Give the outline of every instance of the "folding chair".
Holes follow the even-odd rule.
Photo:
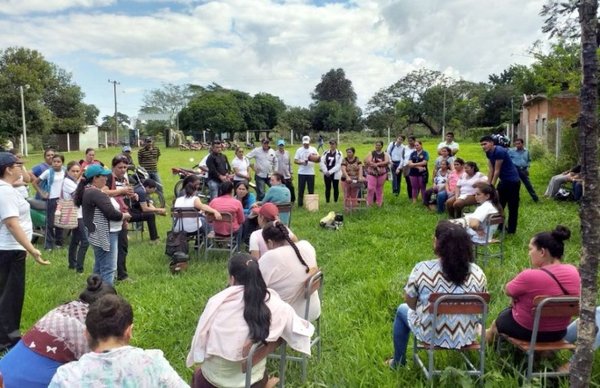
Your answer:
[[[227,224],[228,235],[218,235],[213,230],[208,233],[206,237],[204,254],[206,260],[207,259],[209,251],[224,251],[228,252],[230,257],[236,252],[238,251],[238,242],[237,233],[241,232],[241,228],[236,232],[233,231],[233,225],[234,215],[228,212],[221,212],[222,220],[215,220],[214,215],[210,214],[207,214],[207,220],[209,224],[222,223]]]
[[[505,236],[505,228],[502,228],[498,233],[498,238],[493,237],[494,226],[498,226],[504,224],[504,217],[499,214],[490,214],[484,222],[487,225],[485,229],[485,242],[479,243],[473,243],[475,250],[474,248],[475,261],[480,256],[482,257],[484,267],[487,263],[488,259],[498,257],[501,265],[503,261],[503,243]],[[491,248],[492,245],[498,245],[497,251],[493,252]]]
[[[144,223],[143,221],[139,221],[137,222],[132,222],[128,223],[128,233],[132,232],[139,233],[140,238],[143,242],[144,238],[144,234],[145,228]]]
[[[184,219],[190,219],[195,220],[196,224],[196,230],[195,234],[189,233],[187,239],[189,243],[190,240],[194,240],[194,248],[196,257],[199,257],[199,252],[201,248],[204,243],[204,237],[201,231],[200,217],[201,213],[197,209],[193,207],[175,207],[171,209],[172,217],[172,227],[174,231],[178,224],[181,228],[176,230],[183,230],[183,223]]]
[[[320,270],[308,278],[305,283],[304,293],[304,297],[306,301],[303,319],[309,320],[310,302],[311,296],[318,291],[320,299],[322,296],[322,288],[324,277],[322,271]],[[302,373],[302,384],[306,382],[307,374],[308,356],[304,354],[297,356],[286,356],[286,345],[284,341],[280,354],[273,354],[269,355],[269,358],[286,358],[287,360],[301,363]],[[312,322],[315,328],[315,331],[311,340],[311,348],[316,345],[318,358],[321,356],[321,338],[320,323],[321,315]],[[280,377],[280,381],[284,381],[284,377],[283,373]]]
[[[292,203],[290,202],[284,202],[286,203],[282,203],[274,204],[277,206],[279,213],[279,218],[282,219],[282,215],[286,215],[287,216],[287,222],[285,222],[285,225],[289,228],[291,224],[292,207]],[[286,218],[285,216],[283,218]]]
[[[252,367],[267,357],[270,353],[275,351],[279,347],[284,351],[283,355],[280,359],[280,379],[279,386],[284,387],[284,381],[286,361],[285,352],[285,343],[281,337],[278,341],[266,343],[253,343],[244,361],[242,361],[242,371],[245,375],[245,387],[250,388],[252,384],[251,380],[252,374]]]
[[[431,332],[434,340],[437,335],[438,320],[441,315],[461,315],[466,314],[479,316],[478,323],[481,328],[481,338],[485,338],[485,326],[488,310],[488,303],[491,296],[487,293],[475,293],[455,294],[433,293],[428,297],[429,305],[428,312],[432,314]],[[465,361],[468,368],[465,373],[471,376],[477,376],[483,384],[485,361],[485,341],[479,342],[475,341],[471,344],[460,348],[452,349],[435,346],[435,341],[433,340],[428,343],[421,342],[414,335],[413,360],[423,371],[428,380],[443,373],[443,369],[435,369],[434,360],[435,351],[444,350],[458,351]],[[472,363],[464,353],[468,351],[477,351],[479,354],[479,363],[478,367]],[[419,356],[418,350],[427,350],[428,362],[426,366]]]
[[[533,372],[535,352],[570,350],[575,350],[575,345],[563,340],[551,342],[537,342],[540,321],[544,318],[552,317],[556,318],[563,317],[571,318],[579,315],[579,297],[567,296],[548,297],[546,296],[538,296],[534,298],[534,323],[532,331],[532,336],[530,341],[520,340],[501,333],[498,336],[498,346],[502,339],[510,343],[527,355],[527,370],[524,376],[520,370],[516,370],[530,382],[535,377],[556,377],[569,375],[569,372],[551,371],[544,370]]]

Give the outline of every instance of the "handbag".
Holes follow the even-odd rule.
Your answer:
[[[178,230],[177,226],[181,220],[180,218],[177,223],[173,225],[172,230],[167,233],[165,252],[166,256],[174,257],[175,253],[179,252],[181,253],[188,254],[189,250],[187,231],[186,233],[181,226]]]
[[[64,179],[61,188],[61,196],[57,202],[57,207],[55,212],[54,225],[55,227],[63,229],[76,229],[78,226],[78,219],[77,208],[74,203],[73,199],[63,199],[64,194],[63,191],[64,183]]]

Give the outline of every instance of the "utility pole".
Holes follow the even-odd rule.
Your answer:
[[[19,86],[20,91],[21,103],[22,126],[22,132],[23,142],[22,147],[24,156],[28,156],[27,136],[26,125],[25,111],[24,94],[24,88],[23,86]],[[25,85],[25,88],[28,89],[30,85]]]
[[[443,108],[442,127],[442,142],[445,138],[445,133],[446,113],[446,85],[444,82],[443,97]]]
[[[109,78],[108,82],[113,84],[114,98],[114,117],[115,125],[116,141],[118,146],[119,144],[119,136],[118,125],[117,106],[117,96],[116,89],[117,85],[121,85],[119,84],[121,83],[115,80],[110,80]]]
[[[511,97],[511,126],[510,140],[513,141],[514,133],[514,108],[513,97]]]

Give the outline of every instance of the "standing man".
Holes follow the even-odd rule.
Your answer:
[[[538,202],[539,199],[530,181],[529,176],[529,172],[528,170],[530,166],[531,160],[528,150],[524,148],[524,140],[520,138],[516,139],[514,143],[515,147],[508,150],[509,155],[518,172],[520,178],[531,197],[534,202]]]
[[[256,190],[257,200],[261,201],[265,194],[265,185],[270,186],[270,175],[275,171],[277,171],[277,158],[274,150],[270,148],[270,142],[268,138],[266,138],[261,141],[261,146],[254,149],[245,156],[249,159],[254,158],[255,160],[254,166],[255,174]]]
[[[313,155],[318,156],[318,152],[314,147],[310,146],[310,137],[305,135],[302,139],[302,147],[298,148],[295,154],[294,161],[295,164],[299,165],[298,170],[298,183],[299,187],[298,194],[298,206],[303,207],[304,191],[308,185],[308,194],[314,194],[314,180],[315,176],[314,167],[314,162],[308,159]]]
[[[56,151],[52,148],[47,148],[44,153],[44,162],[43,162],[32,167],[30,174],[32,182],[35,178],[39,178],[42,173],[50,168],[53,159]],[[40,193],[36,191],[35,199],[42,200]]]
[[[495,186],[499,179],[500,181],[496,187],[498,191],[500,203],[504,209],[507,204],[509,213],[508,222],[505,233],[514,234],[517,228],[518,218],[520,179],[518,172],[509,155],[507,150],[503,147],[494,144],[493,138],[490,135],[480,138],[480,144],[485,153],[488,160],[488,182]]]
[[[406,184],[408,197],[410,201],[412,198],[412,186],[410,180],[409,174],[410,172],[410,168],[407,164],[411,161],[410,158],[411,154],[416,150],[415,147],[416,138],[413,136],[408,136],[408,145],[404,146],[403,155],[403,159],[401,164],[396,171],[398,173],[399,169],[404,176]]]
[[[320,152],[324,149],[324,139],[322,135],[320,133],[318,139],[318,144],[317,151]]]
[[[399,134],[395,141],[392,142],[388,145],[387,152],[392,162],[392,189],[395,196],[399,195],[401,187],[401,170],[398,168],[402,166],[406,147],[403,144],[405,137]]]
[[[295,202],[295,189],[293,183],[293,173],[291,159],[289,153],[285,148],[285,141],[281,138],[277,143],[278,149],[276,153],[277,161],[277,171],[283,178],[283,182],[285,186],[289,189],[291,197],[290,201],[293,203]]]
[[[448,147],[450,148],[452,152],[450,156],[456,156],[456,155],[459,151],[459,145],[454,139],[454,133],[452,132],[446,132],[445,139],[445,141],[440,142],[437,147],[438,154],[443,147]]]
[[[229,175],[231,170],[227,157],[222,152],[222,143],[218,139],[212,142],[211,152],[206,161],[206,165],[208,169],[208,184],[211,200],[219,196],[219,188],[222,183],[230,179]]]
[[[320,165],[320,169],[323,173],[325,188],[325,195],[326,203],[330,203],[331,188],[333,185],[333,200],[337,203],[339,196],[339,181],[341,177],[341,164],[343,158],[341,152],[337,148],[337,141],[333,139],[329,140],[330,149],[324,152],[321,158]]]
[[[160,149],[154,146],[153,139],[150,137],[146,137],[144,146],[138,152],[138,161],[139,165],[145,169],[148,173],[150,178],[154,180],[157,184],[158,191],[163,192],[162,182],[160,177],[158,173],[157,165],[159,158],[161,154]]]

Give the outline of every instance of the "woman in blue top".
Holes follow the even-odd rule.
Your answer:
[[[254,193],[249,192],[249,187],[246,181],[237,181],[235,187],[235,198],[239,200],[242,204],[245,217],[249,216],[252,206],[256,203],[256,198]]]
[[[423,149],[421,141],[415,141],[415,151],[412,152],[408,166],[410,169],[409,175],[412,189],[412,202],[416,204],[419,191],[421,192],[421,198],[424,199],[428,175],[429,174],[427,166],[429,158],[428,152]]]

